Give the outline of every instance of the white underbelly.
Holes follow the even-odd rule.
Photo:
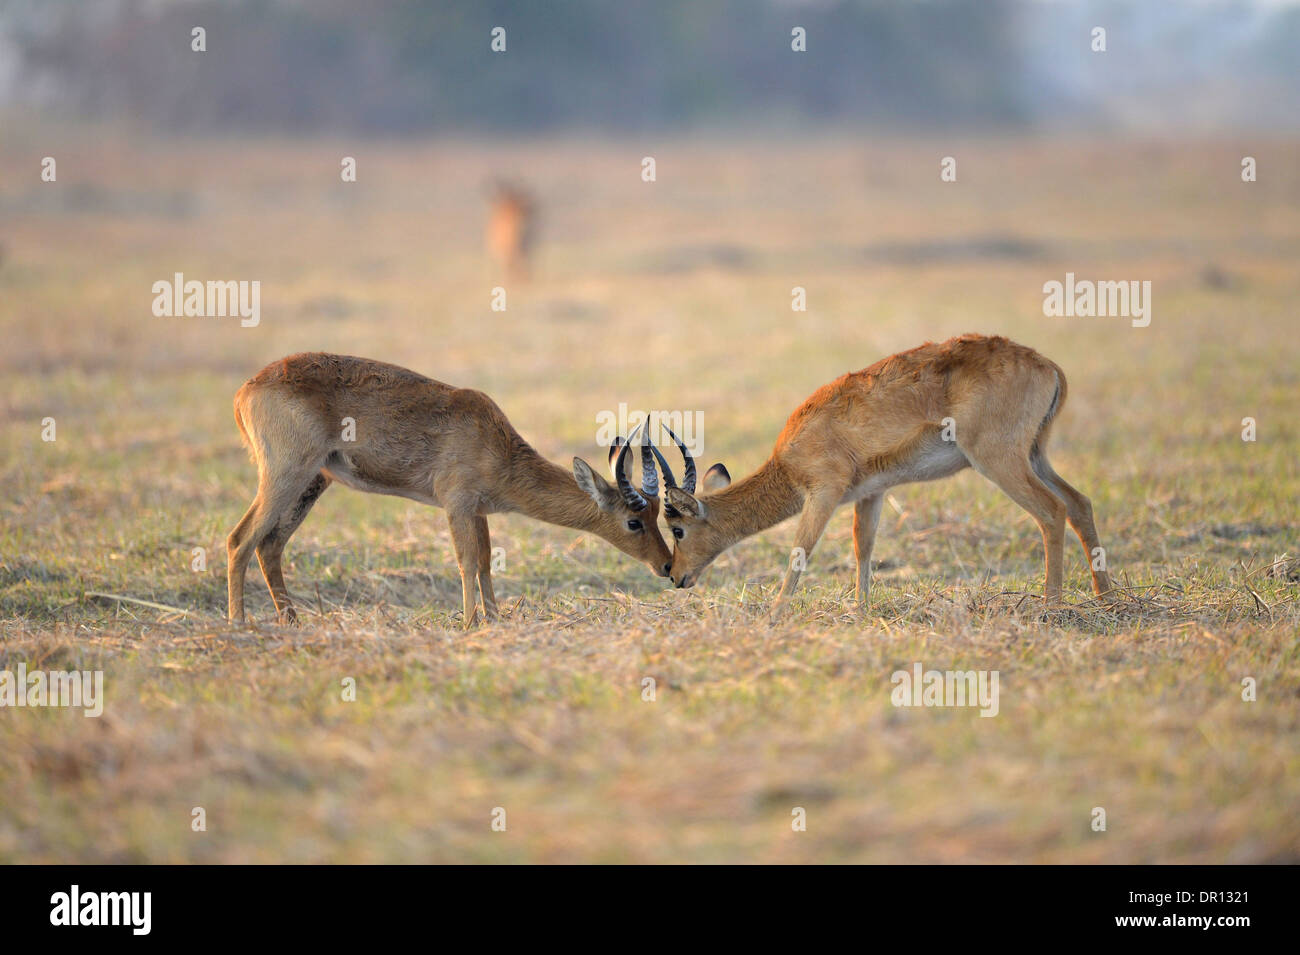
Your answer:
[[[325,474],[342,485],[362,492],[398,496],[429,505],[440,506],[438,500],[430,493],[403,487],[399,488],[368,481],[353,470],[345,458],[337,454],[331,456],[322,469]]]
[[[848,491],[841,503],[847,504],[868,497],[880,494],[893,487],[903,484],[931,481],[947,477],[960,471],[969,466],[970,462],[954,443],[938,439],[922,447],[914,457],[888,470],[873,473]]]

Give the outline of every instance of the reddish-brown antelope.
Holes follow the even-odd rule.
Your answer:
[[[533,198],[523,187],[498,180],[492,187],[491,206],[486,235],[487,246],[489,254],[503,273],[504,278],[511,281],[528,278],[529,262],[536,233],[536,204]]]
[[[631,443],[619,439],[609,453],[616,483],[612,487],[582,459],[574,457],[572,473],[544,459],[518,434],[499,407],[483,392],[449,386],[396,366],[372,360],[319,353],[303,353],[270,364],[240,388],[234,399],[235,420],[258,470],[258,495],[228,538],[228,610],[231,621],[244,620],[244,578],[252,553],[256,554],[279,616],[289,621],[296,619],[281,567],[283,547],[318,499],[334,480],[360,491],[397,495],[446,509],[462,583],[465,627],[474,625],[480,595],[486,618],[496,618],[497,608],[491,580],[491,551],[487,514],[514,511],[549,523],[594,533],[666,577],[672,555],[658,528],[658,480],[648,428],[642,436],[642,483],[639,491],[631,482]]]
[[[769,460],[753,474],[733,485],[724,467],[715,464],[704,477],[704,494],[695,497],[695,464],[679,440],[687,464],[682,487],[668,486],[665,492],[665,514],[676,542],[670,577],[678,587],[692,587],[702,572],[724,549],[791,516],[799,515],[791,561],[773,608],[774,615],[791,595],[833,512],[842,504],[854,503],[853,539],[857,565],[857,602],[865,608],[870,589],[870,561],[884,493],[894,485],[940,479],[972,466],[1033,516],[1041,532],[1045,550],[1045,599],[1052,604],[1061,598],[1064,530],[1067,519],[1082,542],[1096,595],[1112,590],[1088,499],[1055,473],[1045,454],[1050,429],[1066,398],[1066,380],[1060,367],[1031,349],[1000,337],[968,335],[895,354],[861,371],[844,375],[814,393],[788,420]]]

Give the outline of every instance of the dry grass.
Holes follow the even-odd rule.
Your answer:
[[[105,670],[108,702],[100,720],[61,710],[0,710],[0,861],[923,861],[1256,862],[1300,859],[1300,614],[1293,564],[1269,570],[1278,554],[1297,555],[1299,337],[1300,146],[1252,142],[1262,181],[1240,183],[1238,143],[949,142],[422,144],[172,143],[31,129],[0,144],[5,168],[38,170],[40,155],[59,157],[59,184],[7,177],[0,187],[0,629],[0,665]],[[305,613],[301,629],[274,626],[258,571],[250,571],[251,630],[224,625],[224,539],[254,490],[229,411],[234,388],[269,359],[310,347],[370,355],[490,392],[546,455],[596,457],[596,414],[619,404],[703,412],[706,455],[743,474],[762,460],[787,413],[818,384],[897,349],[967,330],[1007,334],[1049,353],[1071,376],[1070,402],[1053,436],[1057,469],[1092,497],[1111,563],[1128,589],[1114,606],[1092,602],[1077,547],[1067,553],[1068,610],[1040,612],[1041,552],[1032,523],[976,475],[898,490],[882,524],[874,604],[862,619],[852,614],[849,519],[836,517],[786,621],[771,628],[763,615],[791,541],[788,524],[736,547],[693,592],[674,592],[602,543],[512,517],[493,518],[494,543],[506,547],[503,623],[462,634],[449,539],[441,512],[337,489],[326,495],[287,550],[289,584]],[[495,171],[532,181],[546,208],[538,280],[512,289],[506,314],[487,309],[493,277],[481,254],[482,182]],[[263,281],[263,324],[152,317],[150,284],[173,274]],[[1071,270],[1083,277],[1151,279],[1154,322],[1043,318],[1041,284]],[[1001,713],[892,707],[889,675],[917,660],[935,669],[998,669]],[[186,610],[184,615],[85,595],[115,593]],[[941,155],[959,157],[959,183],[938,183]],[[340,156],[357,155],[360,183],[338,182]],[[656,154],[660,181],[641,183],[639,158]],[[789,311],[793,285],[808,288],[809,312]],[[208,832],[190,832],[191,807],[207,809]],[[808,809],[808,832],[791,832],[791,807]],[[1092,807],[1107,808],[1108,832],[1089,829]],[[44,416],[57,418],[58,441],[39,441]],[[1258,442],[1239,439],[1244,416],[1259,421]],[[508,831],[489,831],[495,806],[507,808]],[[1244,676],[1258,681],[1258,702],[1241,701]],[[207,570],[191,571],[192,548],[208,549]],[[341,702],[343,678],[357,680],[357,702]]]

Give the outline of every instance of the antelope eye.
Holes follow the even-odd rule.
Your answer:
[[[627,529],[635,532],[643,530],[643,525],[641,521],[636,519],[632,519],[627,522]]]
[[[675,539],[679,540],[683,539],[684,535],[684,530],[680,527],[672,527],[672,532]]]

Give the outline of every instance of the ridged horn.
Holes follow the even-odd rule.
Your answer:
[[[647,499],[633,486],[628,478],[626,468],[626,461],[632,445],[632,440],[640,426],[629,435],[628,441],[621,446],[614,468],[618,488],[626,505],[635,512],[645,509],[648,505]]]
[[[663,474],[665,485],[670,488],[677,486],[675,477],[666,459],[656,446],[651,445],[649,450],[653,453],[654,458]]]
[[[650,435],[650,428],[646,427],[642,436],[641,450],[642,480],[641,493],[647,497],[657,497],[660,491],[658,473],[655,466],[655,458],[658,454]]]
[[[664,429],[677,445],[684,459],[684,471],[682,488],[686,493],[694,494],[697,480],[697,471],[695,463],[686,446],[671,429],[664,425]]]
[[[608,454],[608,463],[610,476],[617,479],[616,460],[622,448],[626,443],[622,436],[616,436],[611,443]]]

